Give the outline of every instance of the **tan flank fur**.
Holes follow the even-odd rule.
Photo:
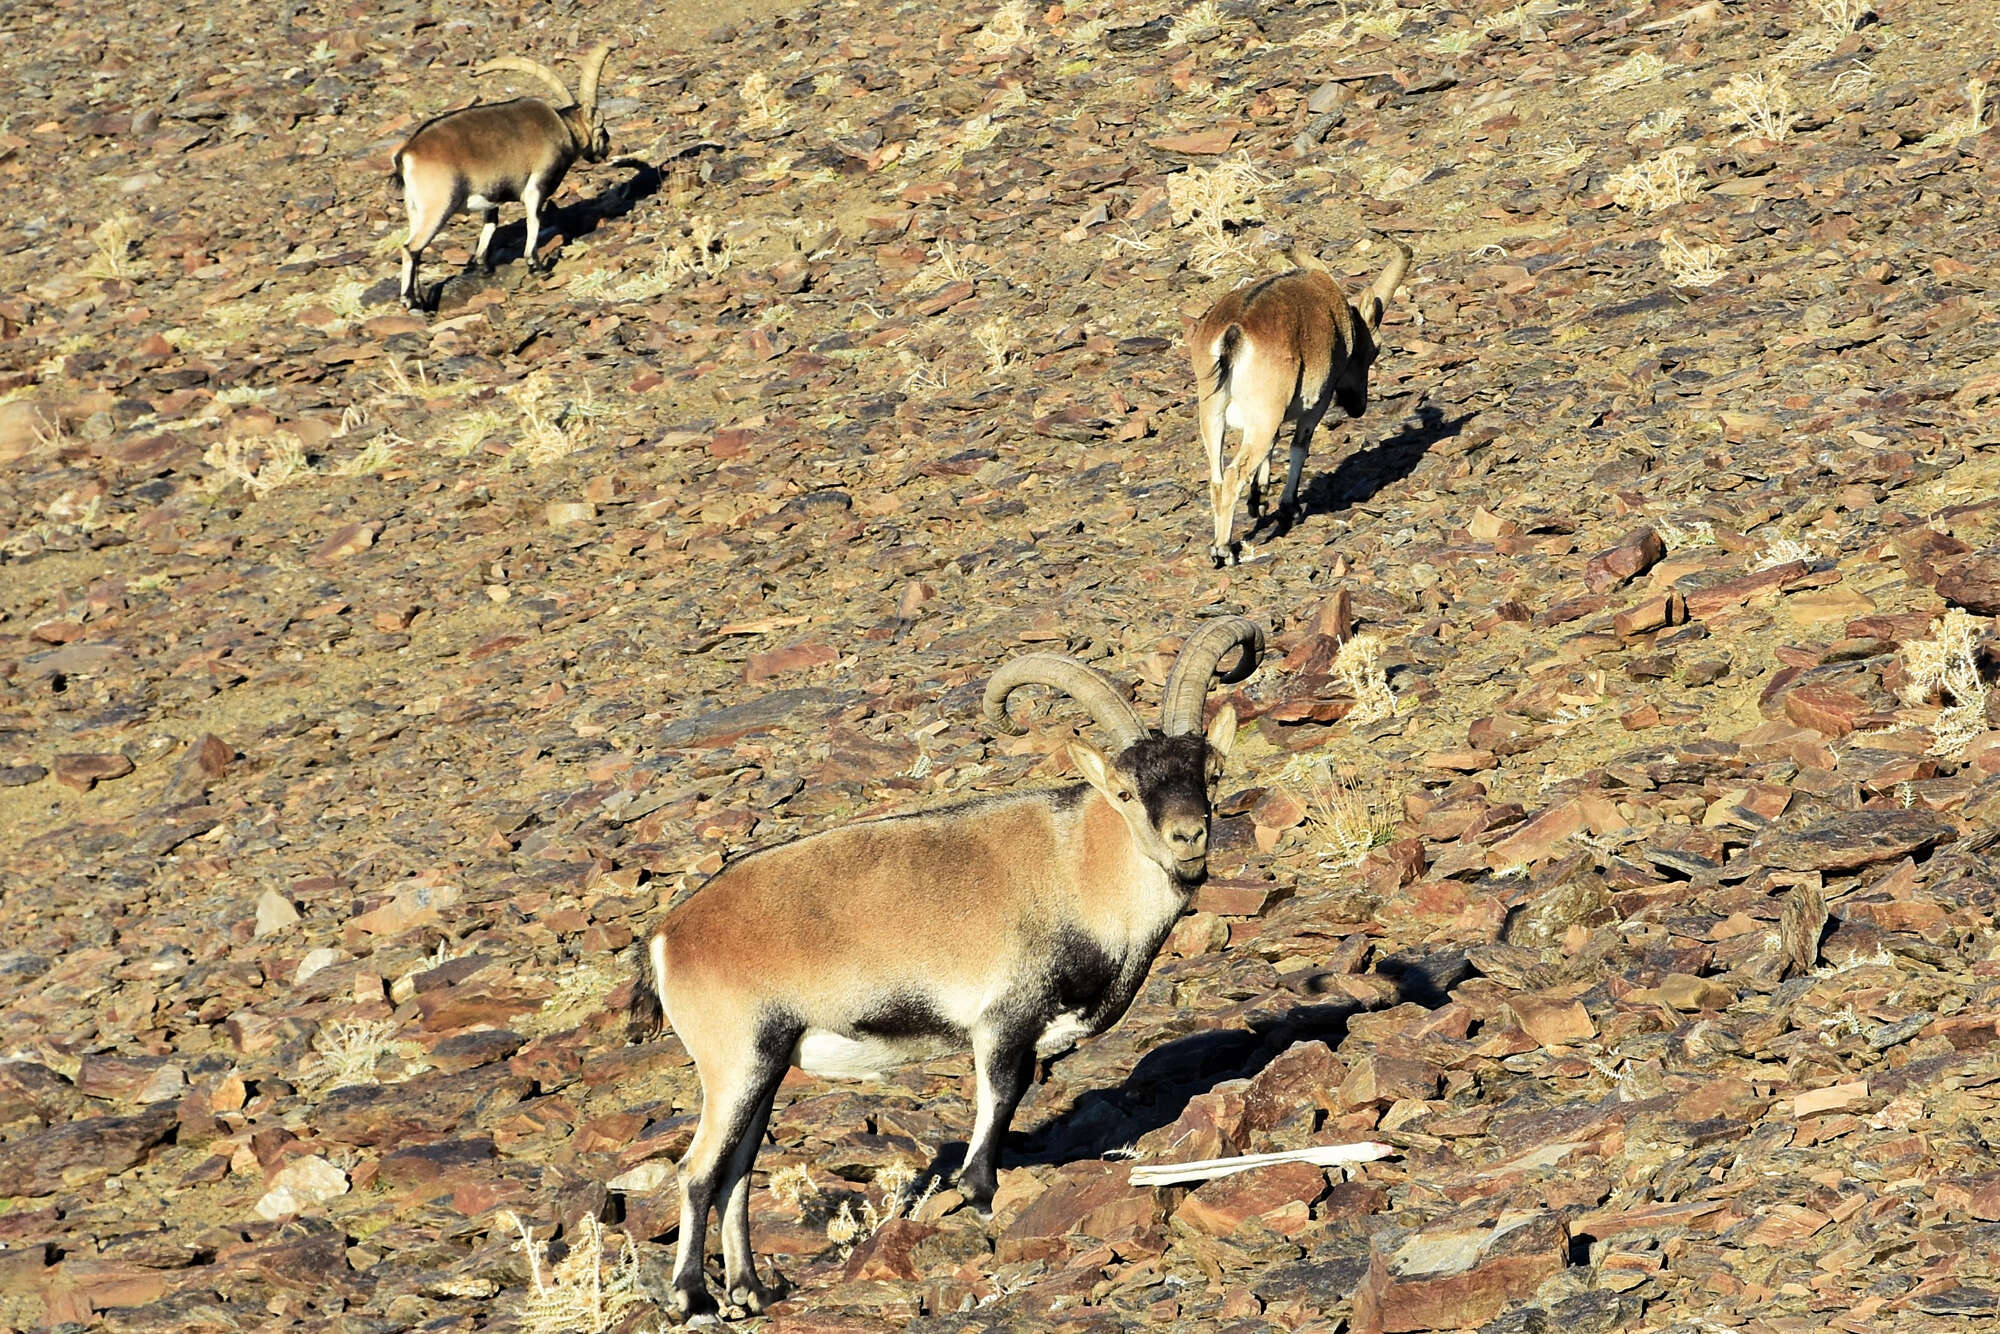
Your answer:
[[[727,1303],[739,1311],[760,1313],[779,1291],[759,1281],[750,1247],[751,1171],[780,1080],[792,1064],[825,1076],[866,1078],[895,1065],[971,1049],[977,1080],[977,1110],[959,1186],[982,1209],[994,1195],[999,1146],[1036,1063],[1112,1026],[1127,1010],[1165,936],[1205,874],[1212,789],[1235,733],[1235,713],[1226,705],[1203,732],[1204,701],[1213,680],[1240,681],[1257,665],[1264,633],[1244,617],[1209,622],[1184,645],[1163,692],[1161,728],[1149,730],[1106,678],[1070,657],[1031,653],[1002,666],[987,687],[986,712],[1001,729],[1018,733],[1005,704],[1019,687],[1042,684],[1068,694],[1093,715],[1107,748],[1076,741],[1070,751],[1085,782],[849,825],[749,855],[731,864],[670,913],[641,945],[641,978],[631,1003],[635,1038],[670,1023],[693,1058],[704,1090],[700,1124],[680,1168],[684,1194],[670,1308],[683,1319],[716,1312],[704,1278],[708,1217],[719,1205]],[[1229,672],[1217,667],[1232,650],[1239,655]]]
[[[403,247],[399,296],[413,309],[420,309],[416,281],[418,258],[447,220],[463,208],[481,216],[483,225],[473,261],[486,267],[501,203],[519,201],[526,211],[525,258],[534,267],[541,210],[577,159],[601,163],[610,153],[610,140],[597,112],[598,83],[610,44],[594,47],[583,60],[581,85],[574,96],[560,76],[543,64],[520,57],[501,57],[476,68],[475,74],[503,71],[525,72],[545,82],[561,99],[557,106],[533,97],[472,106],[434,118],[412,134],[394,157],[409,218],[409,234]]]
[[[1281,427],[1293,426],[1289,471],[1278,509],[1279,531],[1288,529],[1296,514],[1297,496],[1309,438],[1335,400],[1350,417],[1359,417],[1366,408],[1369,370],[1377,351],[1375,337],[1387,305],[1411,262],[1410,250],[1398,243],[1394,257],[1357,307],[1350,306],[1340,286],[1317,259],[1294,253],[1295,270],[1244,285],[1227,295],[1205,315],[1190,334],[1189,351],[1197,385],[1199,430],[1209,466],[1213,527],[1212,558],[1219,567],[1242,557],[1232,538],[1233,512],[1248,483],[1253,531],[1269,484],[1271,458]],[[1242,432],[1239,447],[1224,467],[1224,431],[1232,427]]]

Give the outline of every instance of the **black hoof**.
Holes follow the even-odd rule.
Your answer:
[[[667,1304],[668,1312],[681,1323],[690,1324],[710,1322],[718,1318],[720,1307],[702,1282],[691,1286],[676,1285],[671,1291]]]

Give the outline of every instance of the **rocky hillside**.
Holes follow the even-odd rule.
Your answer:
[[[1027,649],[1076,653],[1153,703],[1175,646],[1204,616],[1247,612],[1273,632],[1262,669],[1229,696],[1248,724],[1226,780],[1213,872],[1119,1028],[1048,1065],[1017,1119],[990,1222],[918,1177],[972,1125],[969,1061],[931,1061],[875,1087],[788,1077],[757,1179],[755,1242],[795,1286],[768,1330],[1393,1330],[1971,1330],[2000,1313],[2000,1172],[1989,1130],[2000,1089],[2000,701],[1988,695],[2000,552],[1996,11],[1950,0],[1061,4],[960,12],[917,4],[459,6],[400,0],[205,11],[25,0],[0,11],[0,466],[0,1326],[148,1330],[655,1329],[698,1085],[677,1042],[623,1043],[627,943],[732,852],[857,816],[1059,780],[1079,715],[1050,705],[1025,738],[996,737],[976,708],[990,670]],[[1370,413],[1320,431],[1301,525],[1214,571],[1183,324],[1294,241],[1365,284],[1394,239],[1417,257],[1385,324]],[[495,275],[461,274],[477,226],[457,219],[430,256],[434,312],[394,305],[401,207],[386,178],[401,137],[443,108],[537,89],[471,67],[510,52],[559,64],[615,36],[602,102],[621,159],[573,174],[533,275],[510,210]],[[1203,1183],[1133,1187],[1146,1166],[1360,1139],[1397,1152],[1351,1171],[1287,1162]]]

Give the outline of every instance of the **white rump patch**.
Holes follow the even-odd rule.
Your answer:
[[[1055,1017],[1036,1040],[1035,1047],[1036,1054],[1041,1057],[1053,1056],[1074,1046],[1079,1039],[1090,1034],[1090,1030],[1077,1012],[1066,1012]]]

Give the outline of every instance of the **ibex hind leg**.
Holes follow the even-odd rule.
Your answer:
[[[748,1264],[747,1181],[775,1090],[785,1071],[796,1034],[768,1024],[755,1033],[728,1034],[711,1049],[705,1042],[695,1061],[704,1087],[701,1117],[693,1140],[680,1165],[683,1199],[677,1255],[668,1302],[669,1311],[682,1321],[714,1316],[719,1309],[704,1279],[708,1219],[718,1203],[739,1205],[741,1232],[732,1248],[731,1220],[726,1211],[724,1221],[725,1278],[732,1286],[747,1273],[746,1294],[755,1281]],[[740,1188],[744,1198],[734,1198]]]
[[[752,1191],[751,1170],[771,1115],[774,1096],[788,1064],[784,1053],[761,1069],[763,1080],[748,1100],[753,1110],[729,1160],[729,1174],[722,1190],[722,1240],[727,1300],[732,1309],[752,1316],[761,1314],[784,1295],[786,1288],[783,1278],[773,1273],[774,1283],[762,1283],[756,1271],[748,1219],[749,1201]]]

